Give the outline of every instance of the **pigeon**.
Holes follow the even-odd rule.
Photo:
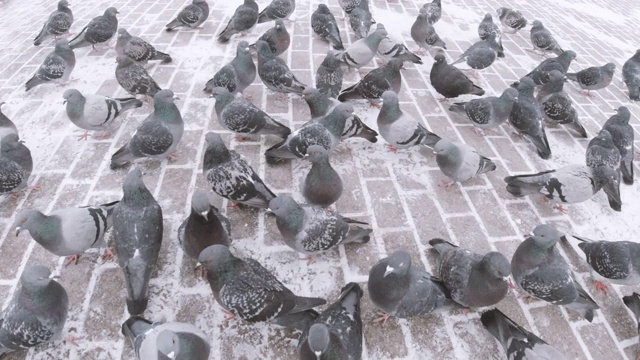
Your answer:
[[[412,52],[402,43],[392,39],[388,36],[383,38],[379,45],[377,54],[380,59],[387,63],[393,59],[399,59],[405,62],[411,62],[417,64],[423,64],[422,60],[419,56]],[[378,24],[379,28],[382,24]]]
[[[175,19],[166,25],[166,31],[172,31],[179,27],[186,27],[196,29],[206,21],[209,15],[209,6],[206,0],[193,0],[192,4],[188,5],[182,9]]]
[[[343,72],[340,61],[334,55],[333,51],[329,50],[326,56],[318,68],[316,75],[316,89],[326,96],[333,98],[337,98],[342,87],[343,79]]]
[[[369,33],[370,28],[374,22],[369,7],[368,1],[362,1],[349,13],[349,23],[357,39],[358,38],[365,38]]]
[[[48,54],[36,72],[30,80],[28,80],[25,87],[27,91],[37,86],[50,82],[67,83],[74,68],[76,63],[75,55],[73,51],[69,46],[68,42],[64,39],[60,39],[56,41],[54,50]]]
[[[515,281],[520,288],[530,295],[555,305],[565,305],[578,313],[588,321],[592,322],[595,310],[600,308],[575,279],[575,275],[565,260],[554,246],[561,238],[566,239],[564,235],[548,224],[540,224],[534,229],[532,234],[525,239],[518,247],[514,253],[511,262],[511,269]]]
[[[445,139],[441,139],[435,144],[434,149],[437,164],[441,171],[448,177],[455,182],[464,182],[472,178],[488,172],[496,170],[496,164],[488,158],[478,154],[476,150],[465,144],[450,141]]]
[[[455,103],[449,107],[449,111],[460,114],[469,118],[475,127],[482,129],[489,129],[498,127],[508,119],[518,94],[516,89],[509,87],[503,91],[500,97],[491,96],[477,99],[473,99],[467,102],[461,102]]]
[[[299,317],[299,321],[288,326],[304,331],[318,315],[312,308],[326,304],[324,299],[297,296],[257,261],[249,258],[243,259],[235,257],[225,245],[212,245],[202,251],[199,257],[199,262],[207,269],[207,278],[212,290],[215,299],[226,311],[230,316],[229,320],[238,317],[249,322],[267,322],[283,324],[283,320]]]
[[[611,83],[616,67],[615,63],[608,63],[600,67],[590,67],[575,73],[566,73],[567,79],[577,82],[581,89],[586,90],[588,95],[590,90],[597,90],[605,88]]]
[[[269,209],[276,217],[277,226],[286,245],[301,253],[310,255],[336,247],[341,244],[356,243],[367,243],[370,239],[371,229],[367,229],[351,224],[359,224],[368,225],[366,223],[350,219],[330,210],[326,210],[320,206],[312,205],[301,206],[289,195],[281,195],[269,201]]]
[[[2,111],[2,105],[6,104],[4,103],[6,102],[0,102],[0,140],[6,136],[10,134],[14,134],[18,135],[17,127],[16,126]]]
[[[130,340],[138,359],[150,360],[171,359],[205,360],[209,359],[210,350],[209,337],[198,328],[191,324],[178,322],[160,323],[162,322],[154,323],[139,316],[132,316],[122,324],[122,334]]]
[[[249,51],[249,44],[245,41],[240,41],[237,46],[237,50],[235,58],[230,62],[221,68],[206,84],[204,91],[210,93],[216,87],[224,87],[234,95],[238,93],[242,93],[254,80],[256,76],[256,67]]]
[[[391,91],[397,93],[401,90],[402,78],[400,70],[403,69],[403,61],[399,59],[393,59],[388,64],[383,67],[374,69],[364,76],[359,82],[344,89],[337,98],[342,102],[350,100],[366,99],[373,103],[382,97],[384,92]]]
[[[154,97],[154,112],[144,119],[137,129],[128,143],[124,145],[112,155],[110,168],[114,170],[140,158],[164,159],[174,151],[182,137],[184,129],[184,124],[179,110],[173,101],[177,98],[171,90],[161,90]]]
[[[527,25],[527,20],[519,11],[504,7],[497,8],[497,14],[503,26],[504,26],[512,31],[509,33],[514,33],[523,28]]]
[[[218,41],[222,43],[227,43],[234,34],[241,33],[250,30],[257,24],[259,9],[258,4],[253,0],[244,0],[243,4],[237,7],[233,15],[224,29],[218,36]]]
[[[236,133],[245,134],[253,134],[264,135],[271,134],[285,139],[291,132],[290,128],[275,120],[266,113],[248,101],[242,98],[235,98],[225,87],[217,87],[212,90],[211,96],[216,99],[215,110],[220,125],[227,129]]]
[[[548,82],[544,84],[538,95],[539,103],[542,107],[547,119],[554,123],[564,124],[571,128],[584,138],[588,137],[586,130],[580,121],[576,110],[573,106],[571,99],[563,90],[565,80],[563,75],[558,70],[554,70],[547,74]]]
[[[316,145],[312,145],[307,148],[307,152],[305,158],[310,160],[312,165],[302,184],[302,193],[307,203],[327,208],[339,199],[343,190],[343,183],[341,177],[330,164],[328,152],[322,146]]]
[[[507,295],[509,288],[509,282],[508,278],[511,273],[511,265],[504,255],[499,252],[490,252],[484,255],[477,254],[466,249],[462,249],[442,239],[435,238],[428,242],[440,255],[439,275],[448,291],[450,291],[452,300],[461,305],[468,308],[477,308],[497,304]]]
[[[283,20],[279,19],[275,21],[274,27],[267,30],[258,40],[261,40],[267,42],[274,56],[278,56],[285,52],[289,48],[291,40],[289,33],[288,33]],[[251,47],[255,48],[255,44],[252,44]]]
[[[140,38],[132,35],[124,28],[118,29],[118,34],[115,48],[117,56],[125,55],[137,62],[147,63],[149,61],[159,60],[163,63],[169,63],[173,60],[170,55],[156,50],[151,44]]]
[[[311,27],[314,33],[321,38],[329,42],[334,49],[339,50],[344,50],[344,48],[336,20],[334,16],[325,4],[319,4],[317,9],[313,13],[311,17]]]
[[[549,159],[551,156],[551,149],[546,134],[543,122],[544,114],[542,107],[533,96],[534,86],[534,81],[526,77],[521,79],[518,85],[518,97],[509,116],[509,122],[518,132],[522,134],[530,140],[536,148],[539,156],[543,159]]]
[[[64,102],[66,105],[66,113],[71,122],[82,129],[96,131],[104,131],[111,127],[115,119],[127,110],[138,108],[143,105],[142,101],[136,99],[132,97],[128,98],[112,98],[100,95],[88,94],[83,95],[76,89],[67,89],[63,94]],[[81,137],[86,139],[87,132]]]
[[[576,54],[573,50],[564,51],[564,52],[556,57],[547,59],[542,62],[533,70],[525,76],[530,78],[534,81],[536,85],[543,85],[543,80],[546,79],[545,73],[546,74],[554,70],[558,70],[562,75],[566,74],[572,61],[576,58]]]
[[[120,85],[129,93],[135,96],[139,94],[147,96],[154,97],[158,92],[162,90],[153,78],[148,73],[144,66],[136,62],[126,55],[121,55],[116,57],[117,65],[115,72],[116,79]]]
[[[144,184],[141,171],[135,168],[125,176],[123,184],[123,197],[113,210],[114,241],[118,262],[124,273],[127,294],[126,303],[129,314],[136,315],[143,313],[148,303],[149,282],[152,270],[156,265],[162,242],[163,228],[162,209]]]
[[[95,50],[95,45],[109,42],[115,34],[118,28],[118,20],[116,15],[119,13],[114,7],[110,7],[105,10],[103,15],[94,18],[74,38],[69,41],[69,45],[71,49],[75,49],[83,47],[90,46]]]
[[[90,248],[105,247],[104,235],[110,228],[112,224],[111,218],[114,207],[119,203],[117,201],[101,205],[59,209],[47,215],[35,209],[23,210],[17,214],[15,222],[16,236],[23,230],[27,230],[35,241],[48,251],[57,256],[68,256],[67,263],[77,262],[81,254]]]
[[[564,360],[566,359],[561,353],[539,337],[523,328],[508,317],[498,309],[493,309],[483,313],[480,318],[481,322],[486,329],[490,333],[499,341],[507,355],[507,359],[528,359],[532,360],[537,359],[545,359]]]
[[[434,57],[435,61],[430,72],[430,81],[435,90],[446,98],[454,98],[466,94],[470,94],[480,96],[484,95],[485,91],[481,88],[473,83],[462,71],[451,65],[447,64],[444,54],[440,53]]]
[[[623,105],[616,110],[616,114],[610,117],[604,124],[603,129],[606,129],[611,135],[614,143],[621,155],[620,169],[624,183],[628,185],[632,185],[634,181],[634,169],[633,165],[634,155],[634,132],[633,127],[629,124],[630,118],[630,112],[628,108]]]
[[[639,322],[638,327],[638,331],[640,334],[640,294],[634,292],[632,295],[624,296],[623,299],[624,304],[631,310],[635,317],[637,322]]]
[[[622,70],[622,74],[623,80],[628,89],[629,95],[630,100],[635,101],[640,100],[640,49],[638,49],[634,55],[624,63]]]
[[[264,183],[245,159],[236,152],[227,148],[219,134],[209,132],[205,138],[207,145],[205,151],[203,163],[203,171],[205,179],[212,187],[213,191],[217,194],[234,202],[258,208],[267,208],[269,201],[275,197],[273,193]]]
[[[490,34],[494,33],[499,36],[501,33],[499,28],[493,21],[492,15],[489,13],[487,13],[479,25],[478,30],[478,34],[481,40],[486,40]]]
[[[348,15],[352,12],[355,7],[359,6],[360,3],[364,1],[370,1],[368,0],[338,0],[339,3],[344,12]]]
[[[20,285],[14,293],[8,305],[0,315],[0,355],[17,350],[21,350],[60,339],[68,313],[68,294],[62,285],[52,279],[53,275],[48,268],[40,265],[34,265],[26,268],[20,277]]]
[[[336,53],[336,57],[350,68],[360,68],[369,64],[374,57],[378,50],[378,48],[381,42],[388,34],[385,29],[378,29],[365,37],[354,42],[344,50]]]
[[[427,50],[432,46],[439,47],[446,49],[446,44],[440,38],[436,32],[435,29],[431,23],[429,23],[427,10],[425,8],[421,8],[419,14],[411,28],[410,32],[411,38],[415,41],[419,48]]]
[[[331,98],[317,90],[318,89],[307,87],[303,92],[302,96],[309,106],[312,119],[316,119],[321,118],[330,113],[340,103],[337,99]],[[377,142],[377,132],[366,125],[360,118],[355,115],[352,115],[345,120],[345,126],[342,132],[341,140],[342,140],[352,137],[361,137],[373,143]]]
[[[596,241],[576,235],[571,235],[581,242],[577,245],[584,253],[586,257],[586,262],[591,266],[591,274],[596,282],[596,288],[600,290],[607,287],[601,281],[605,279],[613,284],[633,286],[640,284],[640,244],[629,241],[606,241],[604,240]]]
[[[33,170],[33,162],[30,151],[19,139],[18,134],[9,134],[0,139],[0,194],[4,194],[24,189],[27,185],[28,180]]]
[[[430,3],[425,3],[422,7],[426,10],[427,16],[427,20],[428,20],[430,24],[435,24],[441,17],[442,11],[441,0],[432,0],[432,2]]]
[[[57,38],[59,36],[63,35],[68,32],[74,20],[73,14],[70,8],[67,0],[62,0],[58,2],[57,9],[51,13],[41,30],[34,40],[34,46],[38,46],[42,44],[43,41],[51,37]]]
[[[441,138],[428,130],[416,119],[411,115],[402,111],[399,105],[398,97],[395,92],[388,90],[382,94],[383,105],[378,115],[377,120],[378,129],[382,137],[388,144],[388,146],[391,150],[408,148],[417,145],[425,145],[433,148]]]
[[[267,88],[275,92],[284,93],[295,93],[300,95],[306,86],[300,82],[290,70],[285,61],[273,54],[268,44],[265,41],[259,40],[256,43],[258,62],[258,75]]]
[[[291,16],[295,9],[296,5],[295,0],[272,0],[270,4],[259,13],[258,23],[263,23],[274,20],[281,19],[287,19]]]
[[[351,360],[360,359],[362,354],[362,332],[363,326],[360,311],[360,301],[363,295],[363,291],[358,284],[351,282],[342,288],[339,299],[328,307],[300,337],[297,350],[299,360],[315,360],[329,358]]]
[[[488,35],[487,39],[477,42],[470,47],[455,61],[451,65],[463,62],[464,61],[473,69],[479,70],[484,69],[493,64],[497,57],[504,57],[503,48],[496,33],[493,33]]]
[[[374,305],[384,312],[376,321],[385,322],[390,315],[400,318],[406,318],[423,315],[450,307],[453,303],[447,290],[442,282],[432,277],[428,272],[418,268],[413,268],[410,254],[403,250],[397,250],[388,257],[381,260],[374,265],[369,272],[368,285],[369,296]]]
[[[530,31],[530,39],[533,47],[533,51],[540,51],[543,53],[547,52],[551,52],[559,56],[564,52],[555,39],[549,30],[545,28],[541,21],[537,20],[532,22],[532,27]]]
[[[606,166],[615,170],[617,175],[615,185],[617,194],[621,193],[619,189],[620,183],[620,162],[621,158],[619,150],[616,148],[611,135],[606,129],[602,129],[597,136],[592,139],[588,144],[586,152],[586,165],[594,169],[600,166]],[[607,194],[609,200],[610,206],[620,212],[619,204]]]

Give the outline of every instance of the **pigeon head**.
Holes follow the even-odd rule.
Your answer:
[[[131,38],[131,36],[126,29],[122,28],[119,28],[118,31],[118,39],[127,39]]]
[[[574,51],[570,50],[566,50],[568,51],[565,51],[557,57],[565,61],[570,62],[576,59],[577,55]]]
[[[226,87],[217,87],[212,89],[211,94],[210,96],[215,98],[217,100],[224,100],[229,98],[233,98],[233,97]]]
[[[553,227],[547,224],[543,224],[536,226],[531,235],[534,243],[541,248],[548,249],[552,247],[556,244],[559,239],[564,238],[564,235],[559,231]]]
[[[534,28],[538,27],[539,28],[544,28],[544,27],[541,21],[537,20],[534,20],[532,24],[533,29]]]
[[[336,69],[340,67],[341,65],[341,61],[336,57],[334,52],[332,50],[328,50],[326,57],[325,57],[320,65],[330,69]]]
[[[388,68],[391,69],[397,70],[399,69],[403,69],[403,60],[402,60],[398,58],[392,58],[387,65]]]
[[[1,139],[0,144],[0,149],[2,153],[7,153],[16,149],[20,147],[21,143],[17,134],[10,134],[6,135]]]
[[[46,288],[50,283],[54,277],[48,268],[44,266],[40,265],[35,265],[29,267],[25,269],[20,278],[21,286],[28,291],[31,290],[36,290]]]
[[[511,273],[511,265],[509,261],[504,255],[498,252],[489,252],[482,258],[481,264],[485,270],[495,278],[501,278],[506,279]]]
[[[535,83],[532,79],[528,77],[524,77],[518,82],[517,89],[520,95],[521,94],[525,94],[529,93],[533,96],[533,91],[535,87]]]
[[[512,87],[509,87],[502,92],[501,98],[509,100],[513,100],[517,98],[518,92],[519,91]]]
[[[319,145],[312,145],[307,148],[307,150],[305,158],[309,159],[313,164],[325,161],[328,161],[328,151],[323,147]]]
[[[496,13],[500,19],[501,18],[507,13],[508,9],[504,7],[501,7],[496,10]]]
[[[323,4],[319,4],[318,7],[319,14],[320,13],[325,14],[329,14],[331,13],[327,5]]]
[[[352,115],[354,111],[353,106],[349,103],[340,103],[328,114],[324,117],[318,120],[321,124],[335,136],[339,139],[341,137],[345,124],[346,119]]]
[[[217,274],[219,269],[224,269],[231,263],[238,259],[232,254],[227,246],[221,245],[213,245],[204,249],[200,254],[198,258],[198,262],[208,271],[212,273]]]
[[[388,36],[388,35],[387,31],[383,28],[378,28],[378,29],[368,36],[367,39],[370,39],[371,41],[378,42],[378,43],[384,38]]]
[[[273,213],[278,217],[286,217],[293,213],[296,210],[300,208],[300,205],[289,195],[284,194],[276,197],[270,200],[269,205],[269,210]]]
[[[445,139],[441,139],[435,144],[434,148],[434,152],[438,155],[452,155],[456,149],[456,147],[450,141]]]
[[[115,17],[119,13],[115,7],[110,7],[106,9],[104,13],[105,16]]]
[[[143,204],[150,200],[154,201],[153,196],[146,187],[142,179],[142,173],[139,168],[135,168],[127,174],[124,179],[123,184],[123,196],[122,201],[126,203],[135,204]]]
[[[330,335],[328,327],[322,323],[315,323],[309,328],[308,339],[308,343],[311,350],[316,356],[319,360],[321,357],[321,355],[325,353],[328,349],[330,342]]]
[[[175,95],[173,91],[169,89],[165,89],[157,92],[154,96],[154,103],[158,102],[165,103],[169,103],[173,104],[175,100],[179,100],[179,98]]]
[[[202,191],[196,191],[192,196],[191,202],[191,206],[192,212],[196,213],[207,219],[208,213],[210,209],[210,204],[209,199],[206,192]]]
[[[640,49],[638,49],[632,57],[635,61],[640,61]]]
[[[434,66],[436,65],[440,65],[447,64],[445,56],[443,53],[438,53],[434,58]]]
[[[207,1],[205,0],[192,0],[194,1],[191,3],[195,4],[204,3]]]
[[[250,49],[249,45],[247,41],[242,41],[237,44],[237,54],[238,56],[243,55],[250,54]]]
[[[19,212],[16,217],[14,224],[15,229],[16,233],[16,238],[20,234],[22,230],[30,231],[35,228],[37,228],[41,221],[44,216],[40,211],[33,209],[27,209]]]
[[[76,104],[84,101],[84,96],[76,89],[68,89],[63,93],[64,103]]]
[[[116,57],[116,61],[118,65],[118,67],[126,67],[130,66],[134,64],[134,62],[129,56],[125,55],[119,55]]]
[[[598,145],[606,147],[610,147],[613,146],[613,140],[611,135],[609,131],[605,129],[601,129],[597,136],[595,137],[589,142],[589,146]]]
[[[408,252],[401,250],[397,250],[384,260],[386,260],[386,267],[384,270],[383,277],[385,278],[389,276],[403,276],[407,274],[411,269],[412,261],[410,256]]]
[[[280,32],[284,31],[285,33],[287,30],[284,23],[282,19],[276,19],[274,28],[275,26],[276,31]]]
[[[608,63],[603,66],[604,71],[612,74],[615,70],[616,69],[616,65],[613,63]]]
[[[484,20],[486,20],[492,21],[492,15],[490,13],[487,13],[486,15],[485,13]]]
[[[617,114],[616,118],[616,122],[622,124],[628,124],[630,119],[630,115],[631,115],[629,110],[626,106],[622,106],[617,109],[616,110]]]
[[[616,211],[621,211],[621,205],[622,205],[620,193],[620,181],[617,171],[607,166],[600,166],[593,169],[594,190],[599,190],[600,188],[608,195],[611,208]]]
[[[304,100],[307,101],[311,101],[315,99],[322,94],[316,88],[310,87],[306,87],[303,91],[301,95]]]
[[[69,6],[69,2],[66,0],[62,0],[58,2],[58,9],[64,9],[68,7]]]
[[[158,358],[178,359],[179,344],[180,344],[178,335],[172,331],[168,330],[162,330],[157,336],[156,341],[158,353]],[[160,356],[161,354],[165,357]]]
[[[230,160],[231,156],[229,151],[220,135],[216,133],[210,132],[205,135],[206,146],[203,163],[203,168],[205,171]]]
[[[391,90],[387,90],[380,96],[383,102],[382,107],[378,116],[378,122],[383,123],[391,123],[398,119],[402,114],[402,112],[399,106],[397,94]]]
[[[55,44],[55,52],[68,51],[72,51],[68,41],[64,39],[58,39]]]
[[[256,49],[259,56],[267,57],[272,58],[270,57],[275,57],[268,43],[262,40],[258,40],[256,43]]]
[[[383,102],[383,106],[388,104],[389,105],[397,105],[398,101],[398,97],[396,93],[394,91],[390,90],[386,90],[381,96],[381,98]]]

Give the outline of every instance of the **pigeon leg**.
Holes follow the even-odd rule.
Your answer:
[[[445,187],[446,190],[450,190],[450,189],[455,183],[455,181],[449,182],[445,180],[442,181],[444,187]]]
[[[253,96],[249,94],[250,95],[246,95],[242,94],[242,96],[243,96],[245,100],[252,100],[253,98]]]
[[[381,109],[382,105],[378,103],[372,102],[370,100],[369,105],[371,107],[375,107],[373,108]]]
[[[238,209],[242,206],[241,205],[240,203],[232,202],[230,201],[227,206],[229,208],[233,208]]]
[[[389,314],[382,312],[378,312],[377,317],[378,318],[373,319],[372,323],[373,322],[381,322],[382,327],[383,326],[387,323],[386,322],[390,316]]]
[[[99,140],[101,140],[109,138],[112,135],[109,132],[105,131],[99,134],[94,134],[93,138]]]
[[[568,213],[568,209],[567,209],[561,204],[555,204],[553,207],[553,209],[555,209],[559,211],[564,214],[566,214]]]
[[[198,273],[199,271],[199,277],[204,278],[206,277],[207,273],[206,267],[202,266],[200,267]]]
[[[168,161],[171,161],[172,162],[176,160],[178,156],[177,153],[177,151],[175,151],[171,153],[167,156]]]
[[[83,140],[88,140],[88,131],[85,131],[85,133],[81,135],[78,139],[78,141]]]
[[[78,340],[82,340],[84,338],[82,337],[68,337],[63,340],[66,342],[68,342],[72,344],[77,347],[78,346],[79,346],[77,342]]]
[[[391,144],[385,144],[385,145],[389,151],[393,153],[397,153],[397,148]]]
[[[245,135],[240,134],[236,134],[235,139],[238,141],[246,141],[251,139],[251,138]]]
[[[448,100],[448,99],[444,97],[441,97],[437,98],[438,101],[442,103],[447,102]]]
[[[307,266],[308,266],[315,262],[315,260],[316,260],[314,255],[311,254],[306,257],[307,262]]]
[[[236,315],[233,313],[224,309],[223,308],[223,313],[224,313],[229,316],[225,318],[225,321],[229,321],[235,319]]]
[[[104,263],[113,260],[115,257],[115,255],[112,249],[108,247],[106,247],[101,257],[103,262]]]
[[[519,287],[511,282],[512,281],[509,281],[508,286],[509,289],[513,289],[514,290],[519,291]]]
[[[77,255],[67,256],[65,260],[64,265],[67,266],[71,264],[77,265],[81,257],[81,254],[75,254]]]
[[[474,130],[473,130],[477,136],[483,136],[485,135],[483,131],[481,129],[474,127]]]

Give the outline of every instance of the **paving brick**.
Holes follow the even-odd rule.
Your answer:
[[[567,357],[574,359],[586,359],[584,353],[580,348],[574,334],[566,321],[563,317],[558,306],[552,305],[549,305],[530,310],[531,315],[534,320],[538,330],[537,335],[542,338],[557,349]]]
[[[367,188],[372,199],[374,213],[376,216],[376,220],[379,227],[399,227],[406,226],[406,217],[400,204],[399,197],[392,182],[387,180],[380,181],[376,180],[367,181]]]
[[[500,207],[497,200],[491,192],[486,190],[471,190],[466,192],[473,203],[490,237],[497,237],[515,235],[515,234],[504,212]]]
[[[594,359],[598,358],[617,359],[625,359],[619,352],[611,351],[617,347],[609,335],[603,324],[590,324],[580,328],[579,332],[591,355]]]

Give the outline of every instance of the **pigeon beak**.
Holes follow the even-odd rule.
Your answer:
[[[20,233],[22,229],[20,227],[16,227],[16,237],[19,236]]]
[[[63,103],[64,106],[67,102],[67,100],[64,100]]]
[[[204,265],[202,263],[198,262],[194,268],[194,272],[195,270],[196,272],[200,270]]]
[[[179,97],[174,95],[173,98],[175,100],[181,100]]]
[[[308,155],[310,154],[305,154],[303,157],[304,160],[308,160],[310,156]]]
[[[200,213],[205,219],[206,220],[208,221],[208,209],[207,211]]]
[[[391,273],[395,270],[394,268],[388,265],[386,268],[385,272],[383,276],[384,277],[385,277]]]

